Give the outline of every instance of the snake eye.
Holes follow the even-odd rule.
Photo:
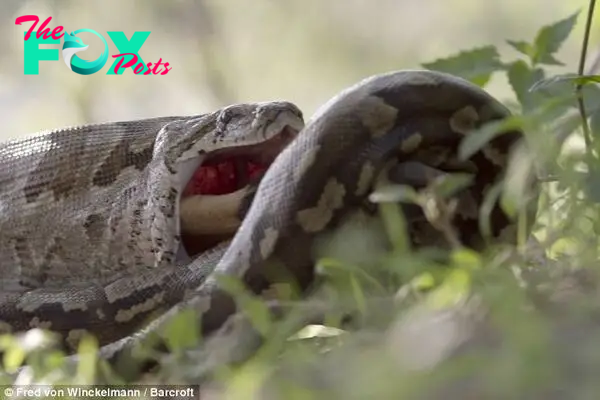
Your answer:
[[[225,125],[229,123],[232,119],[233,117],[233,113],[230,109],[226,109],[222,111],[219,116],[219,121],[220,123]]]

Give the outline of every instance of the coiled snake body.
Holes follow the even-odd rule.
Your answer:
[[[217,124],[247,112],[256,122],[256,109],[249,108],[223,116],[223,110],[208,117],[142,121],[128,137],[122,136],[104,151],[102,161],[95,165],[95,184],[89,184],[93,170],[88,168],[86,177],[71,173],[81,159],[77,152],[92,153],[94,148],[67,141],[69,162],[58,165],[36,186],[22,184],[28,175],[0,175],[0,222],[2,286],[0,296],[0,322],[19,331],[34,326],[47,327],[68,336],[85,329],[97,334],[103,344],[128,335],[151,312],[173,306],[177,309],[191,307],[201,315],[203,332],[214,332],[237,310],[233,299],[216,284],[220,274],[239,278],[256,294],[270,287],[269,264],[284,265],[303,289],[313,280],[311,248],[317,235],[334,229],[350,212],[364,204],[380,171],[391,161],[398,163],[415,162],[444,171],[467,171],[475,176],[467,192],[471,203],[459,209],[454,220],[464,244],[474,246],[481,242],[477,209],[489,189],[503,177],[510,149],[522,136],[521,132],[508,132],[498,136],[466,162],[458,160],[457,147],[465,135],[482,124],[508,116],[508,110],[481,89],[461,79],[442,73],[427,71],[402,71],[373,76],[340,93],[323,106],[273,161],[258,186],[243,221],[219,262],[200,257],[183,265],[174,261],[179,232],[177,204],[182,185],[190,176],[191,166],[182,175],[181,160],[240,144],[254,145],[288,128],[301,129],[301,114],[293,105],[281,102],[262,124],[273,127],[268,135],[260,129],[262,139],[242,139],[243,134],[228,136],[226,128],[216,129]],[[47,223],[41,214],[47,212],[40,199],[62,205],[61,220],[78,219],[81,230],[74,235],[96,235],[93,249],[61,234],[38,255],[19,224]],[[87,266],[98,283],[64,288],[67,279],[56,279],[56,286],[43,289],[44,264],[68,275],[69,270],[56,261],[56,254]],[[27,142],[0,148],[4,169],[22,165],[32,153],[16,154],[15,149],[27,149]],[[494,237],[511,223],[496,203],[489,218]],[[54,173],[72,177],[72,192],[45,193],[58,179]],[[125,171],[102,180],[100,172],[120,163]],[[40,149],[42,161],[36,160],[38,166],[51,159],[52,146]],[[430,234],[415,226],[410,232],[417,243]],[[134,136],[155,130],[145,144],[136,143]],[[29,189],[18,201],[13,188]],[[176,132],[184,136],[182,141],[168,141]],[[80,187],[89,194],[68,197]],[[97,133],[93,140],[103,144],[103,136]],[[186,135],[190,129],[203,134]],[[98,198],[110,191],[110,199]],[[22,280],[30,277],[29,288]],[[69,229],[61,223],[55,229]],[[180,186],[172,184],[175,175]],[[225,137],[220,146],[213,145]]]

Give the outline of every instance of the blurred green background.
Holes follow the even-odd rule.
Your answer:
[[[3,122],[0,140],[17,137],[40,130],[83,123],[142,118],[163,115],[181,115],[202,113],[230,103],[284,99],[294,102],[303,109],[307,118],[323,103],[342,89],[369,75],[396,69],[418,68],[421,63],[452,55],[461,50],[492,44],[498,45],[502,57],[517,54],[505,44],[505,39],[531,39],[540,27],[566,17],[578,9],[585,10],[588,2],[581,0],[505,0],[501,2],[477,0],[180,0],[93,1],[56,0],[38,1],[3,0],[1,4],[0,27],[4,40],[0,41],[0,118]],[[63,61],[41,62],[39,75],[23,75],[23,33],[30,25],[16,26],[14,20],[24,14],[37,14],[41,21],[52,15],[51,28],[61,24],[70,31],[88,27],[105,35],[108,30],[124,31],[129,38],[135,31],[152,31],[139,53],[145,62],[168,61],[173,69],[165,76],[135,76],[130,69],[122,75],[105,75],[113,59],[97,74],[83,76],[69,71]],[[576,71],[585,13],[581,13],[574,33],[557,56],[569,64],[563,70]],[[502,100],[513,97],[503,74],[493,78],[487,89]],[[91,47],[79,56],[92,61],[100,54],[100,40],[92,34],[82,33],[80,37]],[[598,34],[593,33],[589,57],[595,57]],[[119,53],[109,39],[110,55]]]

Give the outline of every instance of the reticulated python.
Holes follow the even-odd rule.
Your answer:
[[[468,161],[458,161],[456,148],[467,133],[485,123],[508,116],[507,109],[481,89],[461,79],[445,74],[427,71],[402,71],[373,76],[340,93],[323,106],[303,129],[301,112],[289,102],[238,105],[197,117],[174,117],[98,125],[53,132],[26,140],[10,142],[0,147],[0,322],[16,331],[38,326],[61,332],[66,337],[75,340],[84,329],[96,334],[103,344],[128,335],[153,313],[171,307],[193,307],[201,316],[204,333],[215,331],[236,309],[233,299],[216,285],[219,274],[240,278],[256,294],[268,288],[270,280],[267,264],[285,265],[302,289],[308,287],[313,277],[311,249],[317,236],[335,228],[348,214],[364,204],[382,167],[390,162],[414,162],[444,171],[466,171],[475,177],[454,220],[464,244],[476,247],[481,241],[477,209],[491,186],[503,177],[510,149],[523,135],[518,131],[503,133]],[[203,223],[215,205],[231,204],[246,216],[220,261],[208,253],[190,262],[180,250],[179,211],[195,234],[230,234],[240,224],[230,210],[220,215],[222,232],[214,232],[214,225]],[[235,165],[236,192],[179,200],[185,186],[199,166],[215,165],[232,160]],[[490,215],[491,230],[496,237],[511,223],[497,204]],[[270,165],[256,189],[247,171],[249,162]],[[415,225],[411,232],[415,242],[427,241],[428,232]]]

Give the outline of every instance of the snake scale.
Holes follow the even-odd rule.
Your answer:
[[[211,114],[188,117],[169,117],[64,129],[0,145],[0,329],[16,331],[39,327],[59,332],[70,342],[86,330],[96,335],[102,345],[132,334],[143,322],[168,309],[194,308],[201,317],[202,332],[215,332],[236,310],[236,304],[217,282],[221,274],[239,278],[255,294],[267,289],[272,281],[269,265],[285,266],[300,288],[307,289],[314,277],[311,249],[319,235],[334,229],[351,213],[365,204],[379,173],[389,163],[415,162],[443,171],[469,172],[475,176],[454,219],[463,244],[475,247],[481,240],[477,210],[490,188],[503,177],[511,148],[524,136],[517,130],[497,136],[467,161],[458,160],[457,147],[466,134],[484,123],[509,116],[508,110],[483,90],[460,78],[439,72],[406,70],[372,76],[339,93],[319,109],[305,126],[299,108],[287,102],[230,105]],[[226,204],[233,195],[236,212],[246,215],[233,231],[231,242],[216,253],[208,252],[192,258],[181,252],[180,201],[182,190],[200,165],[213,159],[238,154],[270,164],[260,182],[248,183],[231,195],[199,196],[215,200],[212,205]],[[512,223],[496,203],[490,215],[493,236],[498,236]],[[416,244],[432,233],[415,224],[410,232]],[[189,226],[202,225],[202,218]]]

